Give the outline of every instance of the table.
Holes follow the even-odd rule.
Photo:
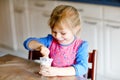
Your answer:
[[[36,62],[21,58],[13,55],[7,54],[7,55],[0,57],[0,80],[87,80],[81,77],[71,76],[61,76],[47,77],[43,76],[39,74],[38,75],[39,67],[40,66],[38,62],[37,64]]]

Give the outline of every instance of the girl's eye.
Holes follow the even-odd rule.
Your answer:
[[[60,34],[65,35],[67,33],[62,33]]]

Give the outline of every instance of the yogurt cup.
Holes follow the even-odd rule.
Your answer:
[[[53,60],[52,58],[44,57],[40,57],[40,65],[46,66],[50,67]]]

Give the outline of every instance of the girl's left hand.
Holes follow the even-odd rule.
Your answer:
[[[59,70],[57,69],[59,68],[53,67],[40,66],[40,72],[39,73],[44,76],[57,76]]]

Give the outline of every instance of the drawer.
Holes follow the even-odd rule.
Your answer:
[[[53,10],[54,6],[55,8],[54,4],[55,6],[55,1],[41,0],[29,0],[28,3],[28,5],[30,9],[41,10],[51,10],[49,11]]]
[[[67,2],[59,1],[58,0],[58,4],[65,4],[73,6],[78,9],[78,10],[81,14],[83,17],[88,17],[95,18],[102,19],[102,15],[103,17],[102,13],[103,9],[102,11],[102,6],[98,5],[89,4],[83,3],[78,2],[80,3],[70,2],[65,1]]]
[[[120,8],[118,7],[114,7],[104,6],[103,11],[104,13],[103,17],[104,15],[104,20],[117,21],[119,21],[120,23]]]
[[[26,3],[25,5],[26,1],[24,0],[13,0],[14,7],[25,7]],[[12,0],[11,1],[12,3]]]
[[[24,12],[26,7],[26,0],[13,0],[13,7],[15,12],[20,13]],[[11,1],[12,3],[12,0]]]
[[[81,13],[82,11],[82,16],[87,17],[93,18],[102,19],[102,6],[95,5],[87,4],[78,4],[78,7],[76,4],[75,6]]]
[[[120,32],[120,23],[118,22],[106,21],[104,21],[104,26],[112,29],[112,31],[115,30],[119,30]]]

